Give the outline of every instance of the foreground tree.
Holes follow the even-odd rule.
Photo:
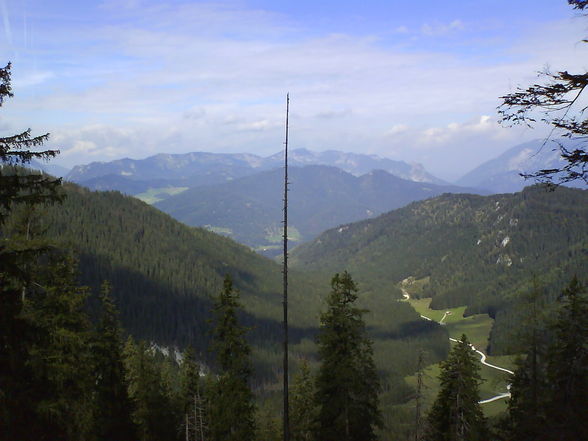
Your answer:
[[[15,279],[21,283],[30,279],[30,274],[22,268],[23,263],[29,260],[40,251],[44,249],[33,244],[9,244],[7,238],[1,231],[4,221],[15,205],[20,204],[34,205],[35,204],[59,201],[61,197],[58,192],[62,179],[54,179],[41,174],[26,172],[18,166],[28,165],[33,159],[47,160],[56,156],[59,150],[47,150],[37,151],[36,149],[48,140],[49,134],[33,137],[29,128],[24,132],[6,137],[0,137],[0,287],[15,283]],[[13,96],[11,86],[11,65],[9,62],[4,68],[0,68],[0,108],[4,103],[6,99]]]
[[[223,289],[214,307],[215,322],[214,337],[214,348],[220,371],[218,378],[209,388],[210,415],[209,426],[211,441],[253,441],[255,437],[255,408],[253,402],[253,395],[249,386],[249,381],[252,372],[250,361],[250,348],[245,338],[246,329],[238,323],[237,312],[240,307],[238,300],[238,294],[234,291],[231,278],[226,275]]]
[[[173,404],[163,381],[160,367],[156,361],[156,353],[143,342],[137,343],[129,336],[124,348],[124,362],[129,396],[133,407],[132,420],[137,428],[139,441],[159,441],[175,439],[178,433]]]
[[[316,427],[318,416],[318,408],[314,399],[315,395],[315,387],[314,380],[311,374],[308,363],[305,359],[301,365],[300,372],[294,378],[291,394],[290,410],[291,432],[291,441],[313,441],[313,437],[316,432]]]
[[[547,439],[555,439],[566,441],[588,439],[588,399],[588,299],[586,287],[575,276],[568,286],[564,289],[560,298],[561,307],[558,313],[556,322],[553,326],[554,340],[549,349],[547,365],[549,392],[549,397],[546,412],[549,417]]]
[[[123,362],[121,329],[118,319],[118,312],[111,295],[111,288],[108,282],[104,282],[100,291],[101,315],[93,345],[93,357],[95,361],[95,432],[98,440],[106,441],[116,439],[122,441],[130,441],[136,439],[135,427],[131,420],[132,409],[129,397]]]
[[[544,295],[535,279],[532,289],[520,296],[520,330],[513,339],[514,343],[513,352],[524,355],[517,359],[515,373],[511,381],[508,417],[505,421],[509,436],[520,441],[535,441],[539,439],[544,430],[547,418],[545,411],[545,404],[548,390],[547,385],[547,367],[546,363],[547,339],[545,304],[541,301]]]
[[[588,184],[588,120],[585,115],[587,109],[582,101],[582,97],[588,84],[588,72],[569,73],[567,70],[554,73],[545,70],[542,75],[546,80],[541,84],[536,84],[524,89],[519,89],[515,92],[502,97],[503,102],[499,109],[501,121],[511,124],[524,124],[531,127],[538,121],[552,126],[552,131],[546,142],[556,143],[554,150],[559,150],[561,157],[565,163],[561,168],[545,169],[522,176],[550,184],[556,184],[580,180]],[[584,0],[567,0],[574,9],[581,10],[588,8],[588,2]],[[583,43],[588,43],[588,39],[584,39]]]
[[[428,416],[428,424],[425,437],[428,441],[486,441],[488,437],[485,419],[479,403],[479,386],[482,380],[478,372],[480,368],[470,344],[466,336],[462,335],[461,339],[453,347],[447,360],[441,363],[441,373],[439,377],[441,388]]]
[[[379,379],[373,359],[372,343],[367,337],[362,315],[365,311],[354,306],[357,296],[357,288],[350,275],[345,271],[342,275],[336,274],[331,281],[332,290],[327,300],[328,310],[321,315],[321,328],[317,339],[321,364],[316,382],[316,400],[319,407],[317,438],[323,441],[370,441],[376,439],[375,429],[381,425],[381,415],[378,407]]]
[[[193,347],[188,347],[184,352],[180,368],[180,380],[181,384],[180,397],[183,415],[181,424],[182,432],[182,439],[186,441],[205,441],[208,437],[208,416],[207,412],[208,404],[205,399],[200,379],[200,367],[195,358]]]

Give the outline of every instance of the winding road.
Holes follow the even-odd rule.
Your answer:
[[[487,355],[481,351],[477,349],[471,343],[470,346],[480,357],[480,363],[491,368],[505,372],[514,376],[514,372],[508,369],[494,365],[490,363],[486,362]],[[488,399],[483,400],[479,401],[479,404],[484,404],[510,397],[510,384],[507,384],[507,392],[497,395]],[[405,300],[410,300],[410,295],[405,289],[401,287],[402,294]],[[438,323],[442,324],[446,317],[452,313],[450,311],[446,311],[441,319]],[[429,321],[433,321],[432,319],[423,315],[420,315],[421,318]],[[449,341],[456,343],[460,341],[449,336]]]

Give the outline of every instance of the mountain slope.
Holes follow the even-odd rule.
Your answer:
[[[564,163],[559,154],[559,150],[552,150],[558,146],[552,142],[543,145],[544,141],[540,140],[536,140],[518,145],[508,150],[496,158],[482,164],[459,179],[456,183],[460,185],[486,189],[498,193],[510,193],[520,191],[526,186],[534,183],[520,176],[521,173],[531,173],[543,169],[550,169],[561,168]]]
[[[103,280],[110,280],[124,327],[134,336],[168,346],[183,346],[191,342],[203,358],[208,358],[209,321],[212,299],[220,292],[225,274],[231,274],[245,309],[242,320],[252,328],[250,337],[256,349],[256,371],[260,378],[275,376],[280,356],[279,344],[282,338],[282,267],[274,262],[229,239],[202,229],[189,227],[137,199],[114,192],[93,192],[73,184],[65,184],[66,197],[63,204],[46,207],[39,218],[41,230],[61,247],[75,250],[80,260],[80,281],[96,290]],[[377,293],[367,293],[360,287],[360,303],[373,310],[366,317],[371,334],[382,348],[378,354],[381,369],[387,373],[397,368],[406,373],[415,366],[409,355],[411,346],[415,341],[429,348],[432,359],[439,360],[446,354],[446,333],[439,327],[420,323],[418,316],[409,306],[395,301],[390,289]],[[290,333],[293,354],[313,355],[313,341],[323,300],[329,289],[328,280],[320,279],[292,270],[289,279]],[[406,356],[394,358],[400,352]]]
[[[556,291],[568,281],[572,274],[588,274],[588,191],[559,188],[551,193],[539,187],[530,187],[519,193],[489,196],[461,195],[445,195],[432,199],[415,203],[373,219],[343,226],[326,232],[310,243],[302,245],[293,252],[292,264],[299,269],[331,272],[344,267],[356,273],[360,281],[374,290],[390,285],[395,285],[409,277],[425,281],[425,296],[433,296],[432,307],[439,308],[468,305],[468,313],[479,311],[488,312],[493,316],[508,305],[509,297],[529,287],[535,275],[548,290]]]
[[[454,186],[441,186],[404,180],[380,170],[357,177],[334,167],[320,166],[292,167],[289,171],[289,213],[291,226],[299,232],[300,236],[295,238],[303,241],[311,239],[324,230],[341,224],[375,216],[418,199],[424,199],[447,192],[462,192],[468,190]],[[201,226],[209,225],[227,231],[234,239],[254,247],[272,247],[272,241],[278,240],[282,216],[282,202],[283,169],[274,169],[220,185],[193,188],[155,204],[159,208],[188,225]]]

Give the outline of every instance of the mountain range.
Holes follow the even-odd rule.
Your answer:
[[[382,170],[375,170],[360,176],[355,176],[335,167],[314,165],[303,167],[291,167],[289,171],[289,228],[293,242],[303,242],[311,239],[327,229],[342,224],[376,216],[414,201],[428,198],[449,192],[476,192],[476,190],[447,185],[441,185],[405,180]],[[156,203],[156,207],[188,225],[203,226],[225,233],[240,242],[265,251],[280,248],[281,234],[283,186],[283,170],[277,168],[221,184],[202,187],[195,187]]]
[[[183,154],[160,154],[140,160],[124,159],[108,162],[96,162],[85,165],[78,165],[69,172],[66,179],[96,190],[115,190],[134,195],[153,189],[170,187],[183,188],[224,183],[234,179],[283,166],[283,151],[267,157],[250,154],[224,154],[200,152]],[[289,164],[293,166],[318,165],[335,166],[354,175],[361,175],[375,169],[382,169],[402,178],[419,182],[432,182],[440,184],[444,182],[428,173],[421,165],[392,160],[376,156],[336,151],[314,152],[304,149],[289,151]]]

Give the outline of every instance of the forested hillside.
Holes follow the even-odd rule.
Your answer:
[[[325,230],[344,223],[374,217],[389,210],[403,206],[415,200],[420,200],[448,192],[464,192],[473,191],[461,187],[410,181],[400,178],[382,170],[376,170],[358,177],[334,167],[316,166],[292,167],[289,172],[290,190],[290,227],[297,232],[292,238],[300,242],[310,240]],[[275,169],[218,185],[193,188],[154,204],[159,208],[185,223],[196,226],[209,226],[225,233],[236,240],[261,250],[270,249],[278,243],[282,214],[281,208],[283,169]]]
[[[227,238],[199,228],[187,227],[139,200],[116,192],[94,192],[73,184],[65,184],[66,196],[62,204],[42,208],[37,217],[38,230],[46,230],[46,235],[61,247],[74,249],[80,260],[81,283],[91,286],[95,291],[103,280],[110,280],[113,294],[121,311],[123,326],[133,335],[159,344],[182,347],[191,342],[200,352],[200,357],[208,358],[209,326],[211,298],[220,292],[224,275],[231,275],[245,308],[244,323],[252,328],[251,338],[260,356],[257,374],[263,375],[271,373],[271,363],[278,363],[279,351],[278,342],[282,339],[281,322],[281,267],[274,262]],[[365,318],[378,349],[376,356],[380,368],[387,372],[398,371],[403,375],[413,371],[416,362],[410,351],[410,345],[416,342],[429,348],[433,360],[443,357],[447,350],[446,333],[440,327],[421,322],[416,314],[407,304],[395,302],[394,287],[388,287],[378,292],[370,292],[360,285],[359,303],[372,311]],[[328,281],[292,271],[290,279],[290,330],[294,352],[314,354],[313,340],[318,326],[318,317],[328,290]],[[13,223],[22,221],[13,217]]]
[[[293,264],[300,269],[328,272],[343,266],[357,274],[357,279],[374,290],[397,284],[408,277],[424,281],[423,296],[433,297],[431,307],[438,308],[467,305],[466,313],[487,312],[498,319],[496,330],[500,330],[507,309],[514,295],[529,288],[535,278],[552,299],[557,291],[574,274],[585,274],[588,270],[588,192],[564,188],[549,193],[543,187],[530,187],[519,193],[484,197],[472,195],[446,195],[413,204],[374,219],[347,225],[328,231],[311,243],[303,245],[294,251]]]

